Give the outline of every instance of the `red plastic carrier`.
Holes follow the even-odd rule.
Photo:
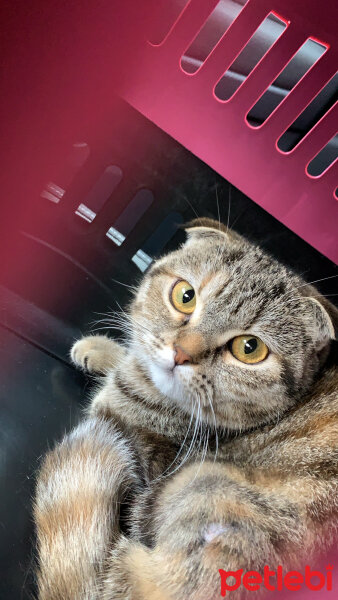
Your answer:
[[[333,261],[338,262],[338,247],[336,239],[338,208],[336,193],[338,178],[337,159],[320,176],[311,176],[307,170],[308,165],[337,132],[338,102],[334,104],[291,151],[283,152],[277,145],[279,138],[334,75],[338,64],[337,18],[338,14],[337,0],[248,0],[233,21],[196,71],[188,74],[182,67],[180,60],[217,5],[219,0],[191,0],[178,8],[169,10],[164,36],[162,7],[171,4],[158,1],[153,4],[148,2],[142,3],[142,20],[133,23],[133,11],[127,10],[130,30],[134,37],[128,39],[129,69],[121,85],[122,96],[134,107],[167,132],[261,206]],[[321,56],[259,127],[253,127],[247,120],[247,114],[309,37],[321,44],[324,50]],[[285,24],[285,29],[229,100],[223,101],[214,94],[217,83],[246,45],[264,19],[271,13]],[[162,41],[153,42],[162,32]],[[134,14],[140,20],[140,8]]]

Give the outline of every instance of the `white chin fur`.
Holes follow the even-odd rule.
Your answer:
[[[148,365],[151,378],[154,384],[162,394],[175,401],[181,406],[185,406],[190,399],[190,395],[188,389],[190,379],[193,372],[192,367],[186,366],[177,366],[172,370],[161,367],[155,363],[152,363]]]

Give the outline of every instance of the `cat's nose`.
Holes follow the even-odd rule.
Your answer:
[[[175,355],[174,357],[175,365],[181,365],[192,362],[192,357],[187,353],[185,351],[182,347],[178,345],[174,345]]]

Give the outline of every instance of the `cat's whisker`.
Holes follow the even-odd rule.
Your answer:
[[[106,319],[105,323],[108,324],[122,324],[131,328],[132,326],[130,319],[127,319],[121,315],[112,315],[112,316]]]
[[[101,324],[106,324],[109,318],[108,314],[103,314],[101,315],[105,317],[102,319],[94,319],[89,322],[90,327],[91,326]]]
[[[212,400],[210,395],[208,391],[207,390],[207,395],[210,406],[212,412],[215,430],[215,451],[214,462],[216,461],[218,452],[218,443],[219,445],[218,436],[217,425],[215,413],[213,406]]]
[[[203,431],[202,412],[202,408],[201,399],[199,395],[198,396],[198,407],[199,409],[198,414],[198,418],[199,424],[196,436],[196,439],[195,452],[199,454],[203,437]],[[199,437],[199,440],[198,449],[196,449],[198,439]]]
[[[93,314],[96,315],[103,317],[107,317],[111,312],[114,312],[114,309],[110,306],[108,306],[106,311],[105,312],[95,311],[94,310]]]
[[[188,460],[190,456],[193,446],[195,442],[196,429],[198,422],[198,403],[196,399],[193,409],[188,429],[185,440],[187,439],[193,419],[195,415],[195,410],[197,406],[197,412],[195,422],[195,426],[190,445],[183,459],[175,468],[165,476],[167,477],[171,476],[184,466],[184,465]],[[181,446],[181,450],[185,446],[184,442]],[[172,464],[176,461],[177,457],[176,456]]]
[[[92,329],[93,332],[97,332],[104,331],[104,332],[111,331],[116,331],[121,332],[125,336],[126,340],[121,340],[124,342],[132,337],[140,344],[144,343],[139,330],[129,322],[122,318],[114,317],[101,322],[103,325]]]
[[[162,475],[158,477],[153,481],[155,482],[160,479],[164,477],[168,477],[172,475],[174,473],[181,467],[184,462],[180,463],[177,466],[173,471],[170,471],[170,468],[176,463],[184,448],[188,437],[193,420],[195,412],[195,409],[197,405],[197,404],[196,400],[193,406],[193,400],[191,403],[191,414],[189,423],[187,431],[184,439],[177,454],[172,462],[162,474]]]
[[[155,334],[140,323],[135,322],[134,325],[134,330],[133,328],[134,333],[139,335],[139,338],[143,344],[144,342],[144,340],[142,340],[141,333],[146,332],[149,336],[153,342],[158,342],[158,339]],[[137,331],[137,328],[139,328],[139,331]]]
[[[180,466],[183,467],[184,464],[186,464],[193,452],[195,441],[196,443],[198,429],[200,418],[201,408],[200,401],[198,397],[196,397],[197,405],[197,413],[195,422],[195,426],[192,438],[191,443],[185,457]]]
[[[198,446],[197,453],[199,453],[201,448],[203,437],[203,421],[201,417],[202,417],[202,409],[201,398],[199,395],[199,402],[200,410],[199,415],[200,419],[199,424],[199,442]]]
[[[190,207],[194,214],[195,214],[196,218],[200,218],[195,209],[189,200],[185,195],[184,198],[185,199],[187,203]]]
[[[204,438],[203,449],[201,454],[201,458],[198,464],[198,468],[196,470],[194,477],[190,482],[188,485],[191,486],[198,476],[203,465],[205,461],[207,453],[209,441],[209,431],[208,426],[205,430],[204,436],[201,428],[201,435],[199,447],[199,451],[202,442],[203,436]],[[202,419],[201,421],[201,426],[202,424]]]
[[[295,289],[299,289],[306,286],[325,281],[338,277],[338,274],[334,275],[319,279],[309,282],[305,282],[305,283],[301,285],[296,287]]]
[[[128,284],[126,284],[114,278],[110,278],[111,280],[112,281],[118,284],[131,290],[135,293],[138,291],[138,287],[136,286],[132,286]]]
[[[131,328],[132,326],[130,322],[130,319],[125,318],[125,317],[118,313],[112,313],[110,314],[105,316],[105,318],[96,321],[96,324],[110,325],[111,324],[119,324],[127,326]]]
[[[207,426],[204,433],[204,438],[203,449],[201,459],[200,467],[202,467],[205,461],[206,456],[208,448],[209,440],[210,430]]]
[[[95,321],[96,327],[91,327],[91,332],[96,332],[105,331],[103,332],[112,331],[120,331],[128,337],[134,332],[132,325],[124,320],[120,319],[112,318],[107,317],[107,318]]]
[[[120,327],[118,326],[104,326],[100,327],[97,327],[92,329],[92,332],[96,333],[102,331],[120,331],[124,333],[128,333],[126,331],[122,331],[124,330]]]
[[[131,325],[127,320],[120,318],[121,319],[114,317],[107,317],[104,319],[96,320],[96,322],[93,322],[92,325],[103,325],[118,324],[122,324],[131,326]]]
[[[116,300],[116,304],[118,305],[121,312],[129,322],[131,320],[132,322],[140,327],[146,331],[155,339],[156,339],[156,337],[151,330],[146,327],[143,323],[141,323],[135,319],[135,317],[131,315],[128,315],[122,308]]]
[[[229,227],[231,231],[233,229],[235,225],[245,212],[245,210],[244,210],[240,212],[235,219],[231,225]]]
[[[157,337],[149,330],[145,326],[131,318],[132,317],[123,316],[119,313],[113,314],[104,321],[102,319],[101,323],[105,326],[100,329],[116,329],[121,331],[131,337],[132,335],[141,342],[143,342],[139,332],[136,327],[143,329],[154,339]],[[134,323],[134,327],[131,323],[132,319]]]
[[[294,297],[289,297],[288,300],[298,301],[302,299],[306,300],[308,298],[322,298],[322,297],[326,298],[330,297],[334,297],[338,296],[338,293],[334,293],[332,294],[320,294],[308,296]]]
[[[203,452],[201,464],[201,468],[202,467],[206,459],[207,454],[208,450],[209,443],[210,429],[208,429],[210,428],[206,429],[205,438],[205,440]]]
[[[229,230],[230,215],[231,207],[231,189],[232,187],[230,183],[229,184],[229,190],[228,205],[228,209],[227,226],[227,234]]]
[[[325,298],[329,297],[333,297],[338,296],[338,293],[334,293],[330,294],[324,294],[314,295],[310,296],[313,298],[320,297],[325,297]]]

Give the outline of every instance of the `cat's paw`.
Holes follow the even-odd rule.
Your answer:
[[[117,361],[119,351],[122,350],[114,341],[104,336],[87,336],[76,342],[73,346],[70,353],[73,363],[87,372],[93,374],[105,374],[115,366]]]

